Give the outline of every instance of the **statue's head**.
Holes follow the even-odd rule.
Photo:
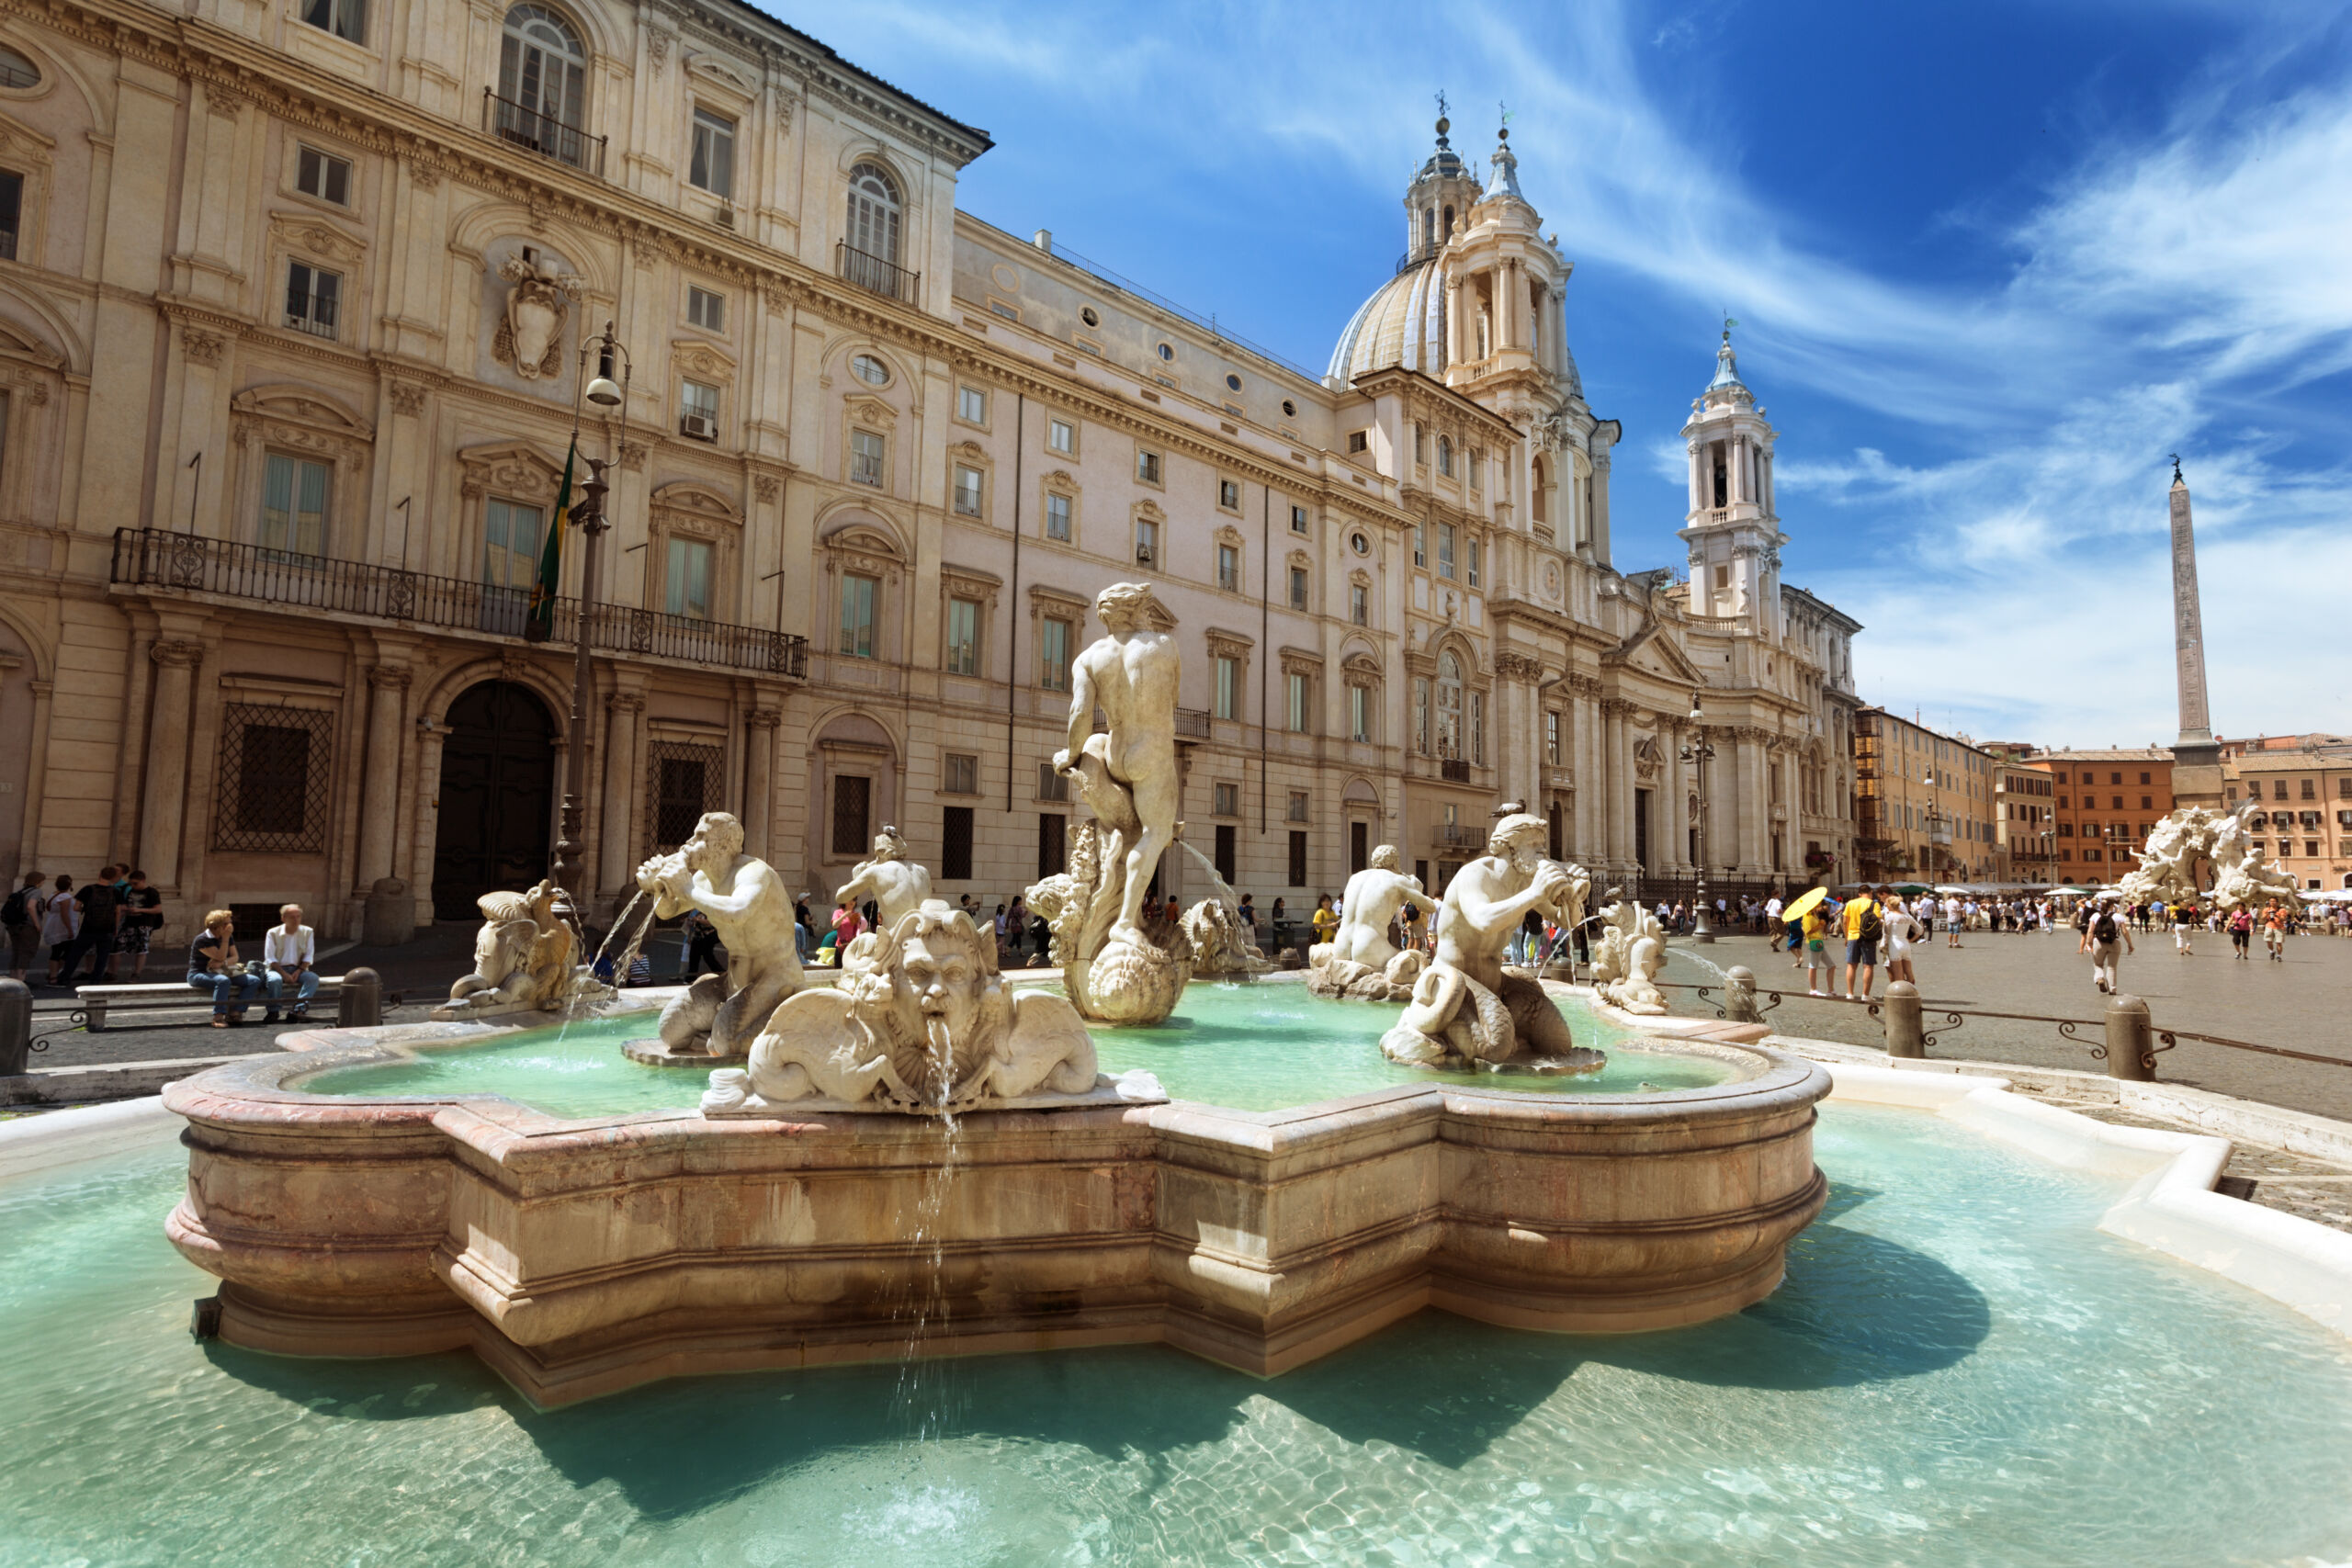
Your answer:
[[[1487,854],[1502,859],[1521,872],[1532,872],[1543,857],[1543,851],[1548,844],[1549,826],[1545,818],[1521,813],[1507,817],[1498,821],[1491,831],[1487,844]]]
[[[687,865],[697,868],[710,866],[728,867],[742,852],[746,833],[740,820],[729,813],[713,812],[704,814],[682,849]]]
[[[1391,872],[1397,870],[1401,863],[1398,852],[1393,844],[1382,844],[1373,850],[1368,863],[1371,869]]]
[[[873,841],[872,858],[880,861],[897,861],[905,859],[908,853],[908,844],[897,828],[885,825]]]
[[[883,1043],[902,1080],[935,1096],[968,1077],[993,1048],[1011,1010],[997,966],[992,934],[985,937],[964,912],[935,905],[909,912],[890,929],[872,956],[875,969],[850,985],[854,1013]],[[949,1085],[938,1084],[943,1050],[948,1067]]]
[[[1107,630],[1114,634],[1149,627],[1157,616],[1165,615],[1149,585],[1139,583],[1114,583],[1102,591],[1095,603],[1096,612]]]

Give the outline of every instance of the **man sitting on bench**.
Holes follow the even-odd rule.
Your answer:
[[[301,922],[302,908],[290,903],[280,909],[283,923],[267,931],[264,942],[267,1006],[264,1022],[278,1021],[280,1001],[289,979],[297,986],[297,997],[289,1014],[291,1021],[303,1021],[321,980],[315,966],[315,941],[313,930]]]

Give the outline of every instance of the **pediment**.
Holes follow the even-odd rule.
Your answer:
[[[562,464],[530,443],[501,442],[463,448],[457,454],[463,474],[461,492],[473,496],[492,491],[521,501],[551,504],[560,488]]]
[[[707,382],[724,383],[732,380],[736,370],[735,359],[709,342],[700,339],[682,339],[673,343],[673,357],[680,371],[686,376]]]
[[[708,53],[696,51],[686,54],[684,64],[687,75],[718,85],[747,99],[756,96],[759,85],[750,75],[720,57]]]
[[[1706,677],[1657,623],[1653,622],[1616,649],[1602,656],[1601,664],[1634,671],[1677,685],[1698,686],[1707,683]]]
[[[356,440],[367,440],[372,436],[372,426],[339,400],[313,387],[293,382],[259,385],[235,394],[232,399],[232,412],[287,423]]]
[[[675,481],[654,489],[650,502],[655,507],[675,513],[684,513],[726,522],[740,522],[740,511],[727,496],[711,487],[693,481]]]
[[[272,217],[272,231],[283,246],[316,258],[345,265],[356,263],[366,254],[366,242],[322,220],[306,213],[277,213]]]
[[[846,401],[845,410],[852,422],[882,430],[894,428],[897,418],[896,411],[881,400],[867,396],[855,396]]]

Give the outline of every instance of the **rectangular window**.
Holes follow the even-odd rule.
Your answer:
[[[1305,506],[1294,505],[1291,509],[1291,526],[1294,533],[1304,534],[1308,531],[1308,514]]]
[[[1042,801],[1066,802],[1069,798],[1069,784],[1068,776],[1056,771],[1048,761],[1038,762],[1038,783],[1037,798]]]
[[[1286,820],[1296,822],[1309,821],[1310,797],[1306,791],[1290,791],[1288,795],[1288,807]]]
[[[1214,860],[1219,876],[1229,884],[1238,881],[1238,828],[1230,823],[1217,825],[1215,829]]]
[[[1347,450],[1350,455],[1362,455],[1368,452],[1369,441],[1369,433],[1365,431],[1351,432],[1347,438]]]
[[[1416,522],[1413,532],[1413,565],[1418,568],[1427,568],[1427,526],[1425,523]]]
[[[1237,481],[1220,479],[1217,489],[1218,505],[1225,510],[1238,511],[1239,507],[1239,487]]]
[[[1485,694],[1473,692],[1469,696],[1470,735],[1470,761],[1478,765],[1484,766],[1484,721]]]
[[[1544,743],[1546,759],[1549,764],[1556,766],[1562,762],[1562,716],[1557,712],[1546,712],[1544,723]]]
[[[336,335],[342,278],[340,275],[297,262],[289,264],[286,300],[285,325],[315,335],[332,339]]]
[[[690,324],[712,332],[722,332],[724,328],[724,296],[691,284],[688,288],[687,316]]]
[[[1073,455],[1075,451],[1075,427],[1071,423],[1057,418],[1048,421],[1047,444],[1050,450],[1062,455]]]
[[[1136,561],[1139,566],[1159,566],[1158,523],[1149,519],[1138,519],[1136,527]]]
[[[712,566],[715,553],[713,545],[707,541],[673,536],[668,542],[665,579],[665,607],[668,614],[701,620],[710,618]]]
[[[1043,620],[1040,641],[1041,683],[1046,690],[1066,691],[1069,689],[1072,625],[1069,621],[1056,617],[1048,617]]]
[[[1437,571],[1439,576],[1450,579],[1456,575],[1456,529],[1453,524],[1439,524],[1438,528],[1438,558]]]
[[[301,17],[304,22],[350,41],[365,43],[365,0],[303,0]]]
[[[884,486],[885,438],[878,434],[854,429],[851,435],[852,465],[850,478],[852,482],[879,488]]]
[[[736,121],[697,107],[694,112],[689,178],[693,186],[725,198],[732,198]]]
[[[1351,737],[1353,741],[1368,743],[1372,739],[1372,689],[1360,685],[1352,685],[1349,688]]]
[[[1160,455],[1153,451],[1138,450],[1136,457],[1136,479],[1141,482],[1156,486],[1161,483],[1161,461]]]
[[[1307,878],[1307,851],[1308,834],[1303,830],[1291,830],[1288,835],[1288,886],[1295,888],[1305,887]]]
[[[681,385],[681,433],[690,437],[708,441],[716,441],[718,407],[718,391],[716,387],[691,380],[684,380]]]
[[[1055,813],[1041,813],[1038,820],[1037,874],[1039,880],[1059,874],[1066,870],[1066,816]]]
[[[945,794],[976,795],[979,792],[978,776],[978,757],[975,754],[948,753],[944,759],[943,789]]]
[[[0,171],[0,258],[17,259],[21,217],[23,177],[18,174]]]
[[[870,848],[869,823],[871,779],[862,775],[836,775],[833,779],[833,798],[831,852],[836,857],[863,857]]]
[[[485,544],[482,582],[490,587],[520,591],[529,589],[536,581],[541,546],[542,510],[493,497],[485,503]]]
[[[980,606],[978,601],[963,598],[951,598],[948,608],[947,667],[951,673],[976,676],[979,671],[978,624]]]
[[[961,385],[958,389],[957,417],[966,422],[976,424],[985,424],[987,418],[987,394],[982,389]]]
[[[1213,815],[1228,817],[1238,816],[1238,785],[1231,783],[1218,783],[1213,785]]]
[[[955,473],[953,507],[957,514],[977,518],[982,517],[982,490],[983,477],[980,470],[965,465],[957,465]]]
[[[864,659],[876,658],[874,639],[879,581],[873,577],[852,573],[843,575],[841,597],[838,652],[844,656]]]
[[[339,206],[349,206],[349,189],[352,166],[349,161],[303,144],[298,144],[297,189],[302,193]]]
[[[1239,585],[1239,555],[1237,547],[1220,544],[1216,549],[1217,587],[1227,592],[1237,592]]]
[[[1308,729],[1310,677],[1302,672],[1291,672],[1286,675],[1286,727],[1291,733],[1304,733]]]
[[[1475,492],[1483,489],[1483,473],[1485,456],[1482,448],[1471,447],[1469,454],[1469,485]]]
[[[1046,499],[1045,537],[1061,542],[1068,542],[1072,538],[1071,517],[1071,502],[1069,497],[1057,494],[1048,493]]]
[[[1307,570],[1302,567],[1291,567],[1288,572],[1289,604],[1293,610],[1304,612],[1308,609],[1309,588]]]
[[[1351,624],[1360,626],[1368,626],[1368,606],[1369,592],[1368,587],[1363,584],[1351,584],[1350,591],[1350,618]]]
[[[947,880],[968,880],[972,875],[975,810],[969,806],[947,806],[943,808],[943,840],[940,870],[942,877]]]
[[[1221,655],[1215,660],[1214,716],[1219,719],[1234,720],[1240,718],[1239,660],[1230,656]]]
[[[2317,798],[2314,781],[2308,779],[2299,780],[2299,789],[2300,798],[2303,800],[2313,800]],[[2145,782],[2146,775],[2143,774],[2143,781]]]
[[[1416,678],[1414,684],[1415,750],[1423,756],[1430,753],[1430,682],[1425,678]]]
[[[1466,582],[1468,587],[1475,589],[1482,586],[1483,571],[1483,541],[1475,538],[1468,541],[1468,560]]]
[[[1417,465],[1425,465],[1427,461],[1425,437],[1422,428],[1417,423],[1412,429],[1413,461]]]
[[[328,502],[334,469],[327,464],[273,452],[266,457],[259,544],[265,548],[299,556],[318,557],[325,555]]]

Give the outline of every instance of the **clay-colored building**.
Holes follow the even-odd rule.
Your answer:
[[[2256,802],[2247,818],[2257,847],[2308,889],[2352,889],[2352,739],[2339,735],[2314,734],[2222,742],[2225,797],[2232,806],[2246,800]]]
[[[1859,879],[1871,884],[1908,881],[1936,884],[1991,883],[2001,878],[1996,829],[1996,758],[1963,737],[1947,736],[1880,707],[1864,707],[1857,716],[1854,743]]]
[[[2117,881],[2138,864],[2135,852],[2144,845],[2158,822],[2175,807],[2171,785],[2172,753],[2166,748],[2043,750],[2033,757],[2029,765],[2051,776],[2055,831],[2054,882],[2094,886]]]
[[[1621,427],[1589,408],[1566,335],[1570,265],[1519,190],[1514,153],[1498,145],[1483,178],[1442,138],[1405,193],[1408,254],[1343,331],[1326,374],[1289,366],[1073,258],[956,211],[956,175],[989,139],[751,8],[696,1],[162,8],[70,1],[0,23],[0,863],[82,875],[128,858],[163,886],[175,931],[197,909],[301,899],[331,935],[393,878],[420,919],[469,917],[475,894],[543,873],[567,756],[586,747],[585,880],[602,909],[705,808],[732,808],[794,886],[826,889],[895,821],[949,894],[1003,898],[1058,863],[1071,804],[1044,764],[1063,739],[1068,660],[1106,582],[1155,581],[1183,638],[1187,836],[1264,902],[1336,888],[1372,844],[1393,840],[1436,881],[1479,849],[1493,802],[1515,796],[1555,822],[1557,847],[1612,879],[1687,877],[1700,792],[1682,755],[1694,689],[1713,743],[1706,856],[1717,878],[1799,881],[1809,857],[1849,865],[1852,620],[1779,580],[1773,442],[1724,345],[1686,426],[1692,493],[1680,544],[1611,532],[1609,468]],[[546,645],[515,635],[571,439],[582,336],[610,320],[629,355],[625,419],[582,429],[583,454],[615,453],[587,728],[571,720],[571,598]],[[1679,557],[1696,576],[1623,570]]]

